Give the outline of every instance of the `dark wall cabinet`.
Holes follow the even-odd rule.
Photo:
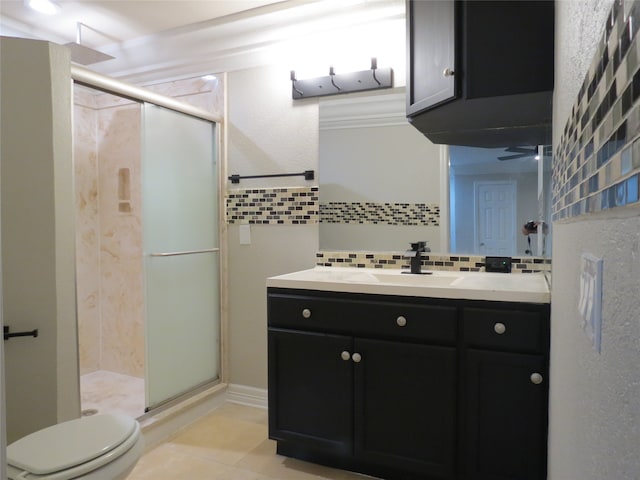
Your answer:
[[[278,441],[278,453],[390,479],[492,479],[509,480],[544,479],[546,475],[547,390],[549,306],[378,296],[270,288],[268,292],[269,390],[269,437]]]
[[[554,1],[535,0],[531,1],[506,0],[502,1],[407,0],[407,38],[408,46],[407,81],[407,114],[409,122],[435,143],[487,147],[550,144],[551,138],[552,98],[554,67]]]

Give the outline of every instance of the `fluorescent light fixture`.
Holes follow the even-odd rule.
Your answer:
[[[214,75],[210,74],[200,77],[204,80],[207,81],[216,80],[217,77]]]
[[[57,14],[61,8],[56,4],[48,0],[25,0],[25,3],[32,9],[44,14],[51,15]]]

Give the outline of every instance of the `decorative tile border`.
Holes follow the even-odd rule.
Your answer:
[[[319,219],[318,208],[318,186],[314,187],[304,187],[228,190],[226,197],[226,222],[231,224],[295,225],[306,224],[317,224]]]
[[[316,266],[339,267],[374,268],[399,269],[410,269],[409,259],[404,257],[402,252],[367,252],[363,251],[353,252],[320,251],[316,255]],[[484,266],[485,256],[437,255],[424,254],[422,262],[423,267],[428,270],[465,271],[479,272],[485,271]],[[539,257],[512,257],[512,273],[526,273],[551,272],[551,260]]]
[[[585,78],[556,150],[553,169],[553,220],[568,219],[627,205],[639,206],[640,158],[640,66],[640,37],[636,34],[640,26],[640,0],[615,0],[605,25],[602,39],[598,47],[591,67]]]
[[[328,202],[320,204],[320,223],[355,224],[375,224],[417,226],[438,226],[440,219],[440,207],[436,204],[412,203],[386,203],[364,202]]]

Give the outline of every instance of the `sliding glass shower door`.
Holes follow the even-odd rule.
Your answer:
[[[217,183],[216,174],[216,124],[150,104],[145,104],[143,110],[142,143],[143,241],[145,281],[146,375],[146,411],[219,378],[219,319],[220,315]]]

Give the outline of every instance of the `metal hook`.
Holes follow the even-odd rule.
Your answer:
[[[335,74],[333,66],[330,66],[330,70],[329,73],[331,81],[331,84],[339,91],[343,90],[335,84],[334,79]]]
[[[301,96],[304,96],[303,92],[296,87],[296,83],[297,81],[295,73],[295,71],[291,69],[290,76],[292,82],[292,86],[293,90]]]
[[[375,80],[378,85],[381,85],[381,82],[377,79],[376,75],[377,65],[377,59],[376,57],[372,57],[371,60],[371,68],[373,76],[374,82]]]

